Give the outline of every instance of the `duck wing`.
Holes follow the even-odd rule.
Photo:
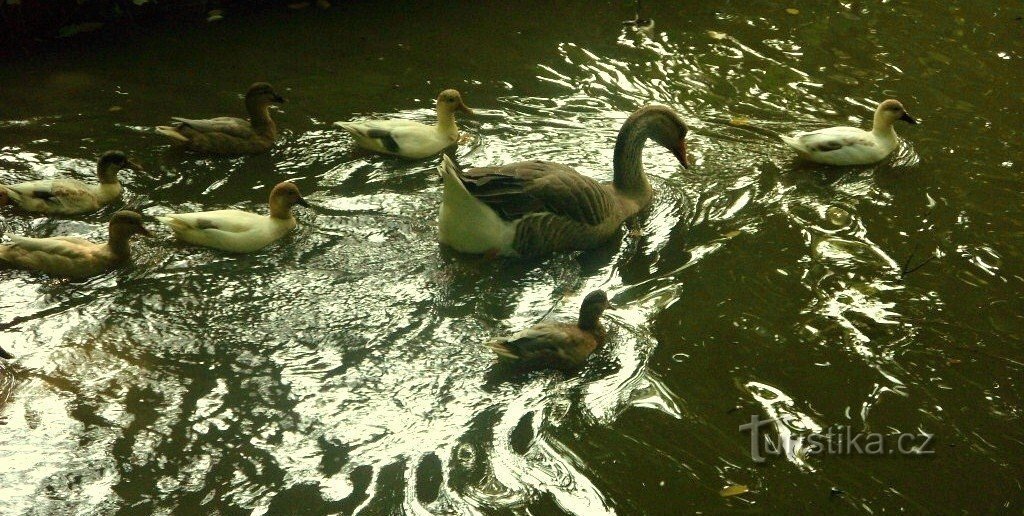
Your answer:
[[[88,250],[96,244],[84,239],[72,237],[35,238],[20,236],[12,236],[11,239],[14,247],[30,253],[42,253],[54,257],[59,257],[74,260],[81,259],[89,255]]]
[[[185,126],[194,130],[200,133],[220,133],[225,134],[239,138],[246,139],[256,135],[250,122],[241,118],[231,117],[219,117],[208,119],[188,119],[177,117],[171,119],[180,124],[179,127]]]
[[[856,146],[875,146],[874,141],[870,138],[868,133],[858,128],[850,127],[833,127],[830,128],[796,134],[793,138],[806,152],[817,153],[827,153],[841,150],[845,148]]]
[[[267,217],[239,210],[217,210],[219,211],[173,214],[157,217],[157,219],[166,224],[176,231],[215,231],[231,233],[244,233],[265,222]]]
[[[596,341],[573,325],[561,323],[542,323],[504,338],[491,341],[485,344],[501,358],[507,360],[539,363],[556,367],[575,367],[581,364],[596,347]]]
[[[477,199],[483,202],[506,220],[516,220],[532,214],[548,213],[567,218],[579,223],[595,226],[612,216],[615,204],[608,191],[598,182],[577,172],[568,166],[550,162],[531,161],[514,163],[495,167],[479,167],[461,172],[459,176],[468,191]]]

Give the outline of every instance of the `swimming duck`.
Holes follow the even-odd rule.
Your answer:
[[[256,154],[267,151],[273,146],[277,136],[277,128],[270,116],[269,108],[270,104],[282,104],[286,100],[275,92],[269,83],[260,82],[252,85],[248,90],[245,97],[245,104],[250,120],[231,117],[220,117],[209,119],[198,119],[172,118],[176,123],[171,126],[156,126],[157,132],[173,139],[188,149],[204,153],[225,155]]]
[[[73,215],[93,212],[121,196],[122,188],[117,176],[118,172],[126,167],[140,172],[143,168],[120,151],[108,151],[100,157],[97,167],[98,184],[88,184],[78,180],[66,178],[33,181],[9,185],[0,185],[0,206],[13,204],[26,211],[57,215]]]
[[[177,238],[192,244],[237,253],[248,253],[256,251],[276,241],[296,227],[297,223],[291,212],[293,205],[309,206],[294,183],[282,182],[274,187],[269,196],[269,217],[239,210],[225,210],[191,213],[171,214],[155,217],[171,228]]]
[[[445,155],[439,169],[445,186],[439,216],[439,240],[460,252],[493,256],[534,256],[551,252],[594,248],[614,236],[624,220],[635,215],[650,204],[653,198],[653,190],[643,169],[642,152],[645,142],[650,138],[671,151],[682,166],[687,167],[685,139],[688,127],[673,110],[665,106],[653,105],[638,109],[626,120],[618,134],[614,154],[614,174],[612,183],[600,183],[564,165],[539,161],[521,162],[493,167],[483,167],[462,171]]]
[[[459,92],[453,89],[447,89],[440,93],[436,101],[438,124],[432,126],[409,120],[393,120],[346,122],[335,122],[335,125],[350,133],[359,146],[375,152],[414,159],[426,158],[437,154],[458,141],[459,133],[454,114],[457,110],[472,115],[473,111],[465,105]]]
[[[510,336],[492,340],[484,344],[497,354],[500,360],[511,362],[518,366],[529,367],[552,368],[570,371],[578,368],[583,365],[592,352],[604,342],[606,333],[600,321],[601,314],[610,306],[607,295],[604,291],[598,290],[587,295],[582,302],[578,320],[575,324],[567,323],[540,323]]]
[[[800,133],[789,136],[780,135],[781,140],[795,150],[803,158],[814,162],[831,165],[866,165],[875,163],[885,158],[897,148],[898,142],[893,125],[898,119],[913,124],[917,124],[916,120],[907,113],[903,105],[898,100],[890,99],[880,103],[875,112],[871,131],[866,131],[858,128],[841,126]]]
[[[109,234],[107,243],[94,243],[84,239],[72,237],[35,238],[16,236],[11,236],[12,244],[0,245],[0,265],[38,271],[53,276],[77,279],[83,279],[101,274],[130,262],[131,256],[129,241],[133,235],[151,236],[149,232],[144,226],[140,214],[130,211],[119,211],[112,216],[109,225]]]

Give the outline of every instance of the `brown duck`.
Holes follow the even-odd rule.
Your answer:
[[[144,227],[140,214],[130,211],[119,211],[113,215],[110,221],[108,241],[104,243],[95,243],[81,238],[65,237],[36,238],[12,236],[12,244],[0,245],[0,267],[4,266],[37,271],[53,276],[77,279],[83,279],[101,274],[131,262],[130,238],[134,235],[150,236],[149,231]]]
[[[619,132],[614,152],[614,173],[612,183],[600,183],[564,165],[539,161],[521,162],[495,167],[483,167],[462,171],[445,155],[439,169],[444,182],[444,191],[439,216],[439,240],[457,250],[466,253],[508,256],[533,256],[551,252],[587,249],[599,246],[617,233],[623,221],[650,205],[653,198],[653,190],[643,169],[642,153],[646,140],[651,139],[672,152],[683,166],[687,167],[685,137],[688,128],[678,115],[667,106],[653,105],[639,109],[626,120]]]
[[[273,146],[277,136],[277,128],[268,111],[271,104],[281,104],[286,101],[272,89],[271,84],[260,82],[252,85],[246,93],[245,102],[249,120],[231,117],[220,117],[209,119],[198,119],[172,118],[176,123],[171,126],[156,126],[157,132],[173,139],[190,150],[210,154],[230,155],[255,154],[265,152]]]
[[[587,295],[582,302],[578,322],[574,324],[542,322],[508,337],[499,338],[484,344],[498,355],[500,360],[514,363],[518,366],[560,369],[566,371],[578,369],[596,348],[603,344],[605,337],[605,331],[600,321],[601,314],[610,306],[607,294],[600,289]]]

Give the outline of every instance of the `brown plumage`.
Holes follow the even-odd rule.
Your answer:
[[[481,167],[460,171],[446,155],[440,170],[445,182],[445,194],[439,219],[441,241],[461,252],[518,256],[542,255],[551,252],[593,248],[603,243],[616,234],[623,221],[647,207],[653,199],[653,191],[643,170],[642,151],[646,140],[652,139],[672,152],[683,166],[687,166],[685,145],[686,125],[672,109],[653,104],[634,112],[622,126],[617,139],[614,156],[614,177],[611,183],[600,183],[564,165],[542,161],[521,162],[493,167]]]
[[[587,295],[581,305],[579,318],[576,323],[555,323],[543,322],[510,336],[493,340],[485,344],[498,355],[499,359],[524,367],[553,368],[568,371],[578,369],[595,350],[603,344],[606,333],[600,321],[603,312],[609,305],[607,294],[599,289]]]
[[[285,103],[285,99],[278,95],[268,83],[254,83],[246,93],[245,103],[250,120],[231,117],[221,117],[209,119],[198,119],[172,118],[176,123],[171,126],[157,126],[156,131],[173,139],[191,150],[204,153],[226,155],[255,154],[265,152],[273,146],[277,136],[277,128],[269,113],[269,105]]]
[[[0,266],[5,265],[16,268],[39,271],[49,275],[77,279],[82,279],[101,274],[130,262],[131,256],[129,241],[132,236],[138,234],[149,236],[148,230],[143,226],[141,215],[131,211],[119,211],[113,215],[110,221],[108,241],[104,243],[95,243],[81,238],[67,237],[35,238],[12,236],[12,244],[0,245]]]

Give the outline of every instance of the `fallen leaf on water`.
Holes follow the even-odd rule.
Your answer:
[[[730,119],[729,124],[737,127],[749,125],[749,119],[742,117],[734,117]]]
[[[784,10],[791,15],[795,15],[799,14],[800,11],[798,9],[794,8],[788,8]]]
[[[725,237],[730,239],[742,234],[742,231],[738,230],[733,230],[724,234]]]
[[[744,485],[731,485],[724,488],[719,492],[722,497],[727,497],[734,496],[746,493],[750,490]]]
[[[707,32],[710,37],[714,39],[720,40],[728,38],[726,33],[718,32],[712,30],[708,30]]]
[[[111,106],[108,111],[111,112],[118,112],[123,110],[124,109],[120,106],[118,106],[114,105],[116,106]]]
[[[946,360],[946,363],[947,366],[959,364],[963,361],[953,358]]]

